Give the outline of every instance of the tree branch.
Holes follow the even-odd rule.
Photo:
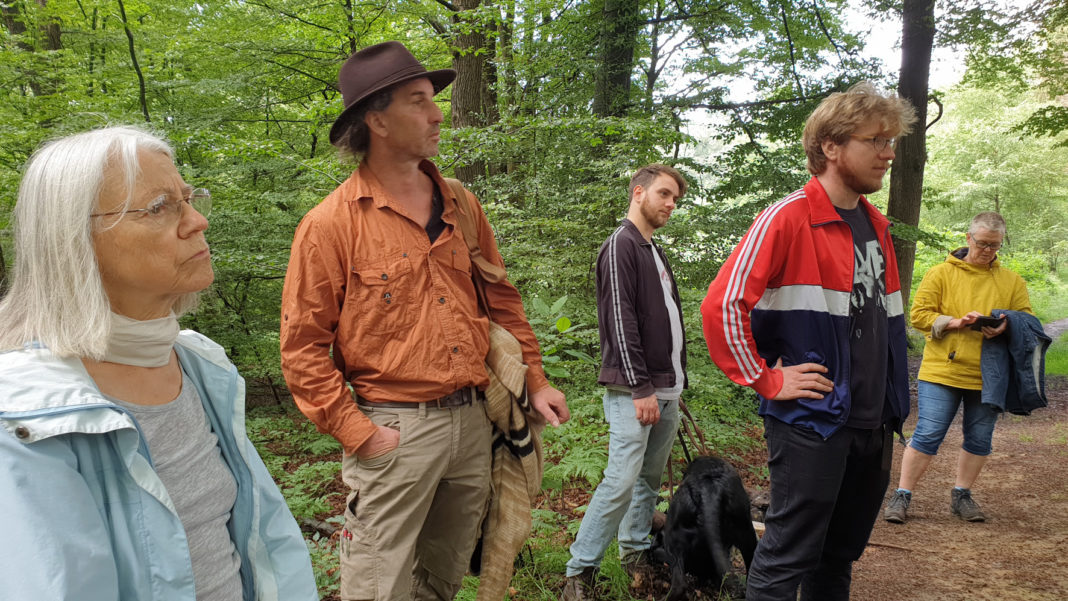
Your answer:
[[[705,103],[665,103],[666,105],[679,108],[704,108],[710,110],[734,110],[748,108],[753,108],[778,105],[783,104],[804,102],[826,96],[826,93],[812,96],[801,96],[792,98],[734,103],[709,104]]]
[[[248,0],[248,4],[269,10],[308,26],[332,33],[337,33],[336,31],[329,27],[312,22],[297,15],[274,7],[266,2],[254,0]]]
[[[817,20],[819,27],[832,46],[835,50],[838,57],[839,62],[842,62],[841,50],[830,34],[825,24],[818,6],[816,0],[812,0],[812,8]]]
[[[933,94],[929,96],[929,101],[934,103],[938,108],[938,113],[936,117],[928,123],[925,127],[925,131],[929,129],[938,121],[940,120],[943,115],[944,111],[944,107],[942,103],[938,98],[938,97]]]
[[[788,44],[790,60],[790,70],[793,75],[799,91],[802,95],[806,94],[796,69],[796,62],[795,49],[790,30],[784,2],[779,1],[780,13],[784,27],[784,31]]]
[[[147,105],[146,85],[144,77],[138,61],[135,49],[134,37],[129,27],[128,21],[123,0],[117,0],[123,26],[128,42],[128,48],[132,63],[133,68],[137,76],[139,84],[139,100],[141,109],[146,122],[151,121]]]

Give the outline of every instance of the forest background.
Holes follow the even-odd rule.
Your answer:
[[[626,182],[635,168],[656,160],[684,170],[692,186],[657,239],[670,257],[682,292],[690,353],[691,388],[686,398],[715,450],[738,460],[760,440],[750,393],[727,382],[707,359],[697,308],[705,289],[757,212],[807,181],[800,139],[804,119],[825,95],[864,79],[897,90],[916,105],[927,125],[901,140],[888,188],[871,199],[892,216],[905,290],[962,241],[969,219],[980,210],[997,210],[1007,218],[1010,233],[1000,259],[1027,279],[1036,311],[1045,322],[1068,315],[1068,43],[1068,6],[1053,0],[1010,2],[967,0],[278,0],[144,2],[139,0],[2,0],[0,38],[0,287],[13,256],[9,221],[22,169],[35,148],[50,138],[106,125],[137,124],[161,134],[175,146],[178,167],[187,181],[212,190],[214,206],[209,233],[217,280],[185,324],[222,343],[250,384],[254,405],[249,426],[298,517],[320,521],[334,514],[344,494],[336,478],[338,448],[295,412],[284,388],[278,357],[279,298],[293,232],[302,215],[345,179],[352,168],[327,141],[327,131],[342,105],[336,82],[339,65],[352,51],[388,39],[402,40],[429,68],[453,67],[458,80],[436,98],[446,115],[438,166],[463,180],[481,198],[541,343],[547,371],[568,397],[576,419],[547,435],[546,503],[536,513],[534,553],[516,583],[522,598],[550,597],[556,582],[538,575],[559,574],[580,505],[561,512],[569,490],[591,488],[601,477],[606,448],[596,377],[598,359],[593,268],[598,247],[626,212]],[[951,48],[964,57],[964,78],[950,89],[927,89],[932,48]],[[863,50],[874,29],[902,28],[902,65],[886,65]],[[321,532],[309,533],[323,593],[337,590],[331,540]],[[1051,353],[1050,371],[1068,372],[1068,349],[1060,342]]]

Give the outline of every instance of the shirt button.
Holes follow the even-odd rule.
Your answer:
[[[452,349],[453,354],[454,353],[458,353],[459,349],[459,348],[454,346]]]
[[[388,275],[384,273],[381,275],[381,279],[385,281],[386,280],[388,280]]]
[[[439,303],[444,304],[446,301],[445,297],[440,297],[439,299]]]
[[[390,292],[386,292],[383,294],[383,298],[388,299],[392,298],[391,297],[391,293]]]
[[[24,426],[19,426],[15,428],[15,435],[20,439],[27,439],[30,435],[29,429]]]

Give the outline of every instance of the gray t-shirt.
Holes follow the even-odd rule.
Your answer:
[[[156,470],[171,498],[186,532],[191,557],[197,601],[241,601],[243,595],[240,574],[240,557],[231,539],[227,526],[237,495],[236,481],[222,458],[217,436],[211,429],[200,398],[193,383],[183,374],[182,389],[177,398],[163,405],[139,405],[108,397],[112,401],[128,410],[139,424],[144,435]]]

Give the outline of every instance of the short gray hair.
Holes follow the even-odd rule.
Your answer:
[[[999,233],[1001,236],[1005,236],[1007,229],[1006,223],[1004,219],[999,213],[991,211],[986,211],[976,215],[972,220],[968,230],[969,234],[974,235],[980,228]]]
[[[108,127],[57,139],[43,146],[30,158],[20,185],[13,218],[15,260],[11,272],[9,291],[0,303],[0,349],[17,348],[34,341],[42,343],[58,356],[99,359],[103,357],[111,327],[110,303],[103,285],[93,245],[94,227],[90,216],[96,209],[106,170],[123,178],[127,196],[122,210],[129,208],[134,187],[141,173],[138,156],[140,150],[166,153],[173,160],[173,151],[167,143],[151,133],[133,127]],[[195,306],[198,294],[182,296],[173,308],[179,315]]]

